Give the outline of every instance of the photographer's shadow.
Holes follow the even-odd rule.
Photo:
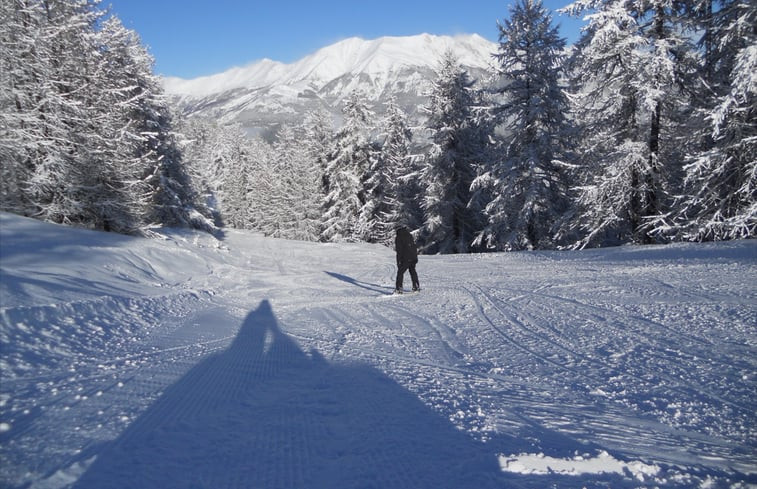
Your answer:
[[[330,364],[316,352],[306,353],[279,329],[269,301],[264,301],[245,320],[230,348],[204,360],[173,385],[112,443],[105,447],[74,487],[80,489],[127,488],[387,488],[404,487],[427,488],[474,488],[501,487],[502,479],[496,457],[387,376],[370,366]]]

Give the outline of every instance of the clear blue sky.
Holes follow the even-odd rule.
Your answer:
[[[400,36],[427,33],[441,35],[476,33],[496,42],[498,35],[496,22],[508,16],[511,0],[103,0],[102,7],[110,6],[126,26],[138,32],[156,60],[156,70],[159,74],[189,78],[217,73],[235,66],[243,66],[264,57],[283,62],[292,62],[336,41],[355,36],[370,39],[386,36]],[[561,24],[561,33],[570,43],[576,40],[581,21],[553,13],[553,22]],[[548,9],[557,9],[568,4],[571,0],[542,0]]]

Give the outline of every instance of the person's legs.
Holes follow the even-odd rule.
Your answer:
[[[395,292],[402,292],[403,288],[403,278],[404,274],[408,267],[404,264],[398,264],[397,276],[395,286]]]
[[[412,286],[414,291],[416,291],[420,290],[420,287],[418,278],[415,266],[417,264],[415,263],[414,263],[410,265],[409,270],[412,281]]]

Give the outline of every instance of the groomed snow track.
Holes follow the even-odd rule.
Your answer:
[[[0,213],[0,486],[11,488],[341,488],[746,487],[757,484],[755,404],[757,397],[757,245],[753,241],[567,252],[540,252],[420,258],[419,272],[424,291],[392,298],[393,251],[379,246],[298,243],[229,231],[223,240],[185,231],[156,229],[156,239],[129,238],[58,227]]]

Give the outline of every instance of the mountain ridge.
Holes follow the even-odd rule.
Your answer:
[[[371,40],[355,37],[347,38],[319,49],[313,53],[291,63],[285,63],[266,58],[252,62],[244,66],[231,68],[220,73],[189,79],[174,77],[163,77],[164,88],[169,95],[205,96],[236,88],[261,88],[272,83],[289,84],[316,78],[326,83],[346,73],[366,73],[373,74],[384,73],[405,66],[422,66],[433,68],[444,51],[451,49],[458,57],[463,67],[488,68],[487,58],[496,50],[496,44],[477,34],[464,34],[453,36],[439,36],[425,33],[413,36],[386,36]],[[430,52],[437,56],[429,57]]]
[[[395,97],[412,121],[422,119],[419,108],[424,104],[443,54],[450,50],[473,78],[480,78],[490,71],[497,44],[477,34],[446,36],[421,34],[413,36],[387,36],[371,40],[354,37],[339,41],[291,63],[284,63],[265,58],[242,67],[235,67],[220,73],[188,80],[168,76],[162,80],[166,92],[182,115],[212,118],[223,124],[238,123],[252,135],[273,131],[282,124],[297,124],[308,111],[323,110],[330,112],[337,123],[341,116],[341,103],[352,90],[360,90],[375,108],[378,117],[382,116],[383,106],[390,97]]]

